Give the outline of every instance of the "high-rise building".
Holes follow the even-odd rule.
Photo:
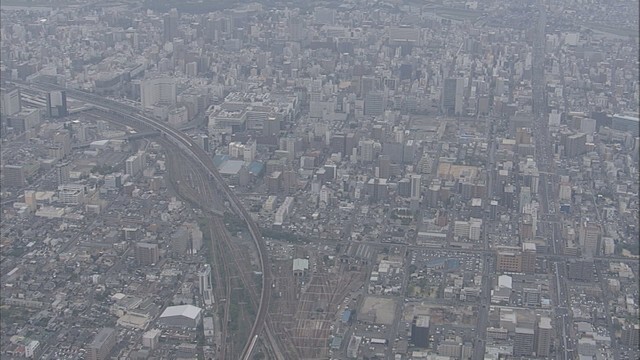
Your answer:
[[[8,116],[16,114],[21,111],[21,96],[20,89],[16,87],[11,86],[2,86],[0,89],[0,114]]]
[[[177,32],[179,16],[177,9],[173,8],[168,13],[163,16],[163,38],[165,42],[169,42],[173,40],[173,38],[177,36]]]
[[[159,253],[158,244],[142,242],[137,242],[135,249],[135,256],[137,260],[140,265],[149,265],[157,263],[159,259]]]
[[[47,94],[47,113],[48,117],[53,118],[59,118],[68,115],[66,95],[66,91],[53,91],[48,93]]]
[[[469,239],[473,241],[479,241],[481,237],[482,221],[482,219],[476,218],[471,218],[469,222]]]
[[[71,166],[70,162],[64,162],[62,163],[56,164],[56,173],[57,181],[58,185],[62,185],[68,183],[70,179],[70,170]]]
[[[374,141],[372,140],[363,140],[359,141],[360,158],[362,162],[372,162],[374,158]]]
[[[56,133],[53,138],[54,145],[60,146],[62,149],[62,158],[66,157],[71,154],[72,147],[71,144],[71,136],[68,130],[61,130]]]
[[[175,105],[177,100],[176,91],[176,82],[174,78],[162,76],[158,76],[142,80],[140,85],[141,97],[141,103],[144,109],[156,106],[170,106]]]
[[[410,176],[411,186],[411,199],[418,200],[422,199],[421,198],[421,186],[422,176],[420,175],[414,174]]]
[[[531,242],[525,242],[522,244],[521,261],[521,271],[526,274],[534,274],[536,269],[536,263],[537,249],[536,244]]]
[[[594,256],[599,255],[600,251],[600,245],[601,229],[599,225],[593,222],[584,222],[581,226],[579,230],[579,239],[583,254],[587,256]]]
[[[144,169],[145,157],[144,153],[140,153],[130,156],[125,162],[125,173],[131,176],[135,176]]]
[[[414,317],[412,324],[411,333],[411,340],[413,344],[417,347],[426,348],[429,346],[429,339],[430,317],[428,316],[420,315]]]
[[[441,108],[443,113],[451,115],[458,115],[462,113],[463,104],[464,84],[464,78],[446,78],[444,82],[441,98]]]
[[[515,332],[513,343],[513,356],[529,356],[533,354],[535,348],[534,347],[535,338],[534,334],[534,330],[530,328],[520,327],[516,327]]]
[[[539,320],[536,331],[536,345],[535,349],[537,357],[547,357],[549,356],[553,333],[551,318],[543,316]]]
[[[25,202],[31,212],[35,212],[37,210],[37,206],[36,193],[34,190],[26,190],[24,193]]]
[[[622,330],[621,338],[621,342],[625,345],[631,348],[637,348],[640,344],[640,324],[627,324]]]
[[[586,134],[582,133],[578,133],[570,135],[563,136],[564,144],[565,154],[567,158],[572,158],[582,154],[587,150],[586,145]]]
[[[383,114],[386,107],[386,101],[384,93],[380,91],[372,91],[365,95],[364,102],[364,115],[373,116],[377,116]]]
[[[108,356],[116,344],[116,338],[117,334],[114,328],[102,328],[95,337],[92,342],[88,347],[88,360],[104,360],[109,358]]]
[[[640,126],[640,120],[638,116],[634,116],[619,114],[613,114],[611,121],[611,128],[615,130],[625,132],[629,132],[635,137],[639,136]]]
[[[198,273],[199,281],[199,290],[202,297],[206,305],[210,305],[214,302],[213,295],[213,288],[211,278],[211,268],[207,263],[202,270]]]
[[[380,178],[387,179],[390,177],[391,163],[390,157],[387,155],[380,155],[378,158],[378,177]]]
[[[144,346],[152,350],[153,350],[157,347],[161,333],[162,332],[158,329],[153,329],[148,331],[143,334],[142,342]]]

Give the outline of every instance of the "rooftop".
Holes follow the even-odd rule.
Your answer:
[[[192,319],[196,319],[198,317],[202,310],[201,308],[191,305],[179,305],[175,306],[171,306],[167,307],[163,313],[161,314],[160,318],[164,318],[176,316],[182,316],[187,317]]]

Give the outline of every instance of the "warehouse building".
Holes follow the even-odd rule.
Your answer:
[[[159,321],[160,324],[168,327],[181,328],[196,328],[201,321],[202,309],[192,305],[180,305],[176,306],[168,306],[160,316]]]

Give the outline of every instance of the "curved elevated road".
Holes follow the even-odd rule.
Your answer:
[[[258,337],[265,323],[271,295],[270,267],[266,265],[268,260],[266,246],[257,226],[238,198],[226,184],[214,165],[210,157],[186,134],[166,124],[142,115],[136,108],[86,92],[67,88],[52,84],[32,84],[16,83],[20,86],[40,88],[45,91],[60,90],[66,91],[69,96],[93,105],[98,109],[121,117],[126,121],[143,125],[160,131],[164,137],[175,144],[197,163],[204,168],[228,201],[234,213],[240,217],[246,224],[257,249],[262,276],[260,299],[256,318],[249,334],[248,340],[242,353],[241,359],[249,359],[254,348]]]

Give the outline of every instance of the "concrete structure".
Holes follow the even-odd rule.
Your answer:
[[[554,336],[550,317],[541,317],[538,323],[536,331],[536,355],[539,357],[547,357],[550,353],[550,349],[552,341],[552,337]]]
[[[168,77],[160,76],[143,80],[140,85],[141,97],[141,104],[144,109],[150,108],[161,105],[168,106],[176,105],[176,83],[174,78]]]
[[[20,89],[16,87],[2,86],[0,89],[0,114],[3,115],[8,116],[16,114],[20,112],[22,108],[21,105],[21,98]]]
[[[419,316],[415,316],[412,323],[411,334],[411,340],[416,347],[427,348],[429,345],[429,337],[430,321],[430,317],[421,315]]]
[[[530,328],[516,327],[513,342],[513,356],[528,356],[532,355],[535,349],[534,346],[535,339],[534,334],[534,330]]]
[[[630,132],[636,138],[639,134],[640,124],[640,120],[638,116],[634,116],[621,114],[614,114],[612,117],[611,127],[612,129],[624,132]]]
[[[152,243],[140,242],[135,245],[135,255],[136,259],[140,265],[147,265],[156,264],[159,259],[159,255],[158,244]]]
[[[109,355],[116,343],[116,338],[117,334],[115,329],[111,328],[102,328],[95,337],[91,344],[88,347],[87,355],[88,360],[104,360],[109,358]]]
[[[180,305],[176,306],[170,306],[166,308],[159,318],[159,323],[167,327],[180,328],[196,328],[201,321],[202,313],[202,309],[192,305]]]

